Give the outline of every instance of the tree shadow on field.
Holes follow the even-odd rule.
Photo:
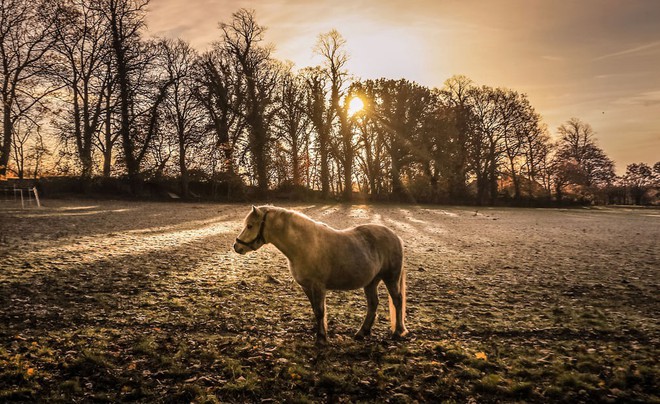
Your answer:
[[[0,401],[90,401],[253,402],[261,400],[343,402],[362,400],[403,402],[444,400],[462,402],[653,400],[657,377],[657,298],[652,294],[654,282],[633,271],[644,255],[621,272],[616,265],[591,267],[592,254],[568,246],[572,239],[539,247],[539,239],[553,233],[535,233],[536,222],[523,217],[517,222],[464,213],[399,206],[323,206],[299,209],[338,228],[371,221],[398,226],[406,245],[409,339],[395,342],[390,338],[385,287],[379,287],[380,306],[372,337],[362,342],[352,339],[366,311],[362,290],[328,294],[329,348],[314,347],[312,312],[306,297],[288,273],[286,259],[272,245],[241,257],[230,250],[245,210],[243,206],[188,206],[171,214],[169,207],[145,202],[131,211],[76,216],[68,233],[55,240],[49,237],[65,219],[42,223],[43,218],[26,216],[28,236],[21,251],[0,247],[0,293]],[[581,228],[569,228],[571,238],[585,234]],[[567,229],[559,227],[555,231],[564,235]],[[96,218],[108,214],[107,223]],[[589,240],[599,240],[596,230]]]
[[[240,269],[229,252],[235,231],[226,229],[232,224],[216,220],[214,231],[190,239],[188,233],[168,246],[150,246],[140,249],[139,241],[153,236],[142,233],[135,241],[136,245],[104,243],[100,252],[76,242],[67,243],[71,248],[54,248],[16,253],[3,262],[0,278],[0,363],[0,401],[12,398],[14,393],[26,390],[27,397],[19,394],[16,398],[29,401],[37,396],[43,398],[53,392],[87,396],[121,391],[122,383],[135,378],[136,367],[128,366],[147,350],[163,360],[156,368],[170,369],[183,336],[196,333],[235,334],[249,319],[235,297],[241,288]],[[156,334],[169,342],[151,352],[147,347]],[[134,386],[140,389],[154,380]],[[175,365],[185,367],[180,359]],[[87,388],[81,380],[87,380]],[[93,243],[93,236],[87,242]]]
[[[93,237],[100,234],[135,232],[165,232],[177,229],[193,228],[217,220],[235,220],[242,217],[243,208],[237,205],[201,205],[168,203],[162,202],[134,203],[123,201],[82,201],[53,200],[46,202],[46,207],[30,209],[8,209],[0,206],[1,229],[4,234],[4,244],[8,246],[20,246],[27,242],[42,241],[53,244],[75,237]]]
[[[112,256],[84,261],[84,256],[74,253],[64,257],[56,257],[56,264],[52,264],[45,255],[35,262],[28,259],[22,268],[14,270],[15,274],[0,281],[0,305],[4,319],[2,328],[6,335],[31,329],[47,331],[74,326],[101,325],[108,321],[136,328],[149,319],[131,317],[131,307],[148,305],[149,296],[159,296],[173,299],[185,297],[189,288],[196,287],[208,291],[214,287],[209,279],[197,278],[200,268],[205,268],[212,264],[221,265],[225,262],[226,251],[230,243],[230,237],[227,233],[208,236],[172,247],[151,249],[144,253],[118,254],[119,259]],[[211,255],[198,246],[222,244],[226,248]],[[157,309],[168,310],[168,303],[162,302],[163,306]]]

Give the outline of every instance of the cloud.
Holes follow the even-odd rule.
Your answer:
[[[628,97],[624,97],[614,101],[614,104],[623,105],[642,105],[647,107],[650,106],[660,105],[660,90],[654,90],[652,91],[648,91],[633,95]]]
[[[600,56],[592,60],[597,61],[615,57],[623,56],[633,54],[639,53],[643,51],[657,47],[660,47],[660,41],[656,41],[642,45],[637,46],[620,51]]]
[[[542,59],[550,61],[555,61],[557,62],[566,60],[562,57],[549,55],[544,55],[540,57],[542,58]]]

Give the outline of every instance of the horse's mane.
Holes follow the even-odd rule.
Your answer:
[[[301,212],[295,210],[269,205],[259,206],[259,209],[263,209],[269,212],[276,212],[281,215],[286,215],[290,220],[294,221],[298,220],[304,222],[310,222],[314,224],[326,227],[331,227],[326,224],[322,222],[316,220],[312,218]]]

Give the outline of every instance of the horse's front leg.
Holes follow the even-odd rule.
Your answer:
[[[325,302],[326,294],[325,288],[314,286],[303,288],[306,294],[309,299],[313,309],[316,321],[316,325],[315,329],[316,333],[316,345],[327,345],[327,327],[326,306]]]
[[[355,339],[362,339],[367,336],[370,335],[372,326],[373,326],[376,316],[376,312],[378,305],[379,301],[378,294],[377,290],[380,279],[376,279],[364,288],[365,295],[367,302],[367,313],[364,321],[359,331],[355,335]]]

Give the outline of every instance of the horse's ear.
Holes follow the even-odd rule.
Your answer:
[[[255,214],[259,214],[259,212],[258,208],[253,205],[252,206],[252,213]]]

